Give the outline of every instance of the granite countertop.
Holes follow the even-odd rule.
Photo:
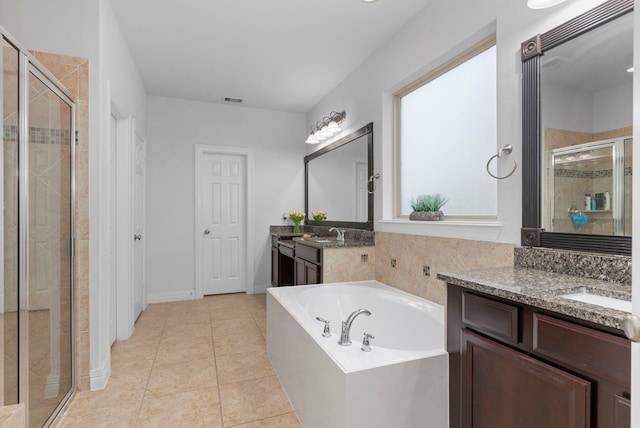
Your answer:
[[[297,237],[293,239],[297,243],[302,243],[309,246],[320,249],[327,248],[341,248],[354,247],[375,246],[375,242],[368,240],[350,239],[346,238],[343,242],[339,242],[334,236],[330,237],[322,236],[324,237],[317,237],[307,238]]]
[[[507,268],[486,269],[454,272],[442,272],[437,274],[437,278],[452,284],[501,298],[551,311],[594,323],[622,330],[622,322],[627,313],[622,311],[563,298],[558,296],[586,290],[594,294],[631,301],[631,285],[568,275],[521,267],[509,267]]]

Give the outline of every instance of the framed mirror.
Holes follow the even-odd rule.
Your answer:
[[[633,0],[609,0],[601,5],[545,33],[534,36],[522,44],[523,86],[523,187],[521,245],[625,255],[631,255],[632,135],[633,67]]]
[[[373,230],[373,208],[374,204],[373,185],[373,122],[305,157],[305,211],[307,215],[305,224],[318,226],[339,227]],[[312,212],[323,211],[327,218],[322,221],[315,221],[312,216]]]

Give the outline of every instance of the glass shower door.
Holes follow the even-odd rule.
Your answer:
[[[3,378],[3,387],[0,391],[1,396],[0,405],[10,405],[18,403],[18,373],[19,369],[18,338],[18,315],[19,311],[18,290],[18,177],[18,106],[18,75],[19,51],[7,41],[2,38],[2,50],[0,57],[3,68],[3,76],[0,87],[3,95],[1,109],[3,121],[3,147],[0,153],[3,168],[1,192],[4,209],[3,221],[0,225],[0,235],[2,239],[0,250],[3,254],[2,273],[0,277],[4,283],[1,292],[2,302],[0,306],[1,342],[2,352],[0,356]]]
[[[41,427],[57,409],[72,388],[72,266],[71,262],[72,242],[72,142],[76,140],[72,133],[73,108],[48,80],[33,68],[29,71],[28,168],[28,212],[28,245],[29,251],[28,274],[28,350],[29,426]]]

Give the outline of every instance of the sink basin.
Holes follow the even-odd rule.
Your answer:
[[[603,296],[591,293],[588,291],[581,291],[575,293],[560,295],[559,297],[577,301],[596,305],[626,312],[631,312],[632,308],[632,302],[610,297]]]

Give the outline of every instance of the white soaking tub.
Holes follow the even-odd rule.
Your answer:
[[[439,305],[374,281],[273,288],[267,290],[267,352],[274,368],[304,428],[378,427],[448,427],[448,356],[444,348],[444,308]],[[368,309],[372,316],[359,315],[353,322],[350,334],[351,346],[339,346],[341,322],[357,309]],[[371,352],[362,352],[361,347],[364,331],[375,336],[371,341]],[[318,316],[330,321],[332,337],[326,338],[322,336],[324,323],[316,320]]]

